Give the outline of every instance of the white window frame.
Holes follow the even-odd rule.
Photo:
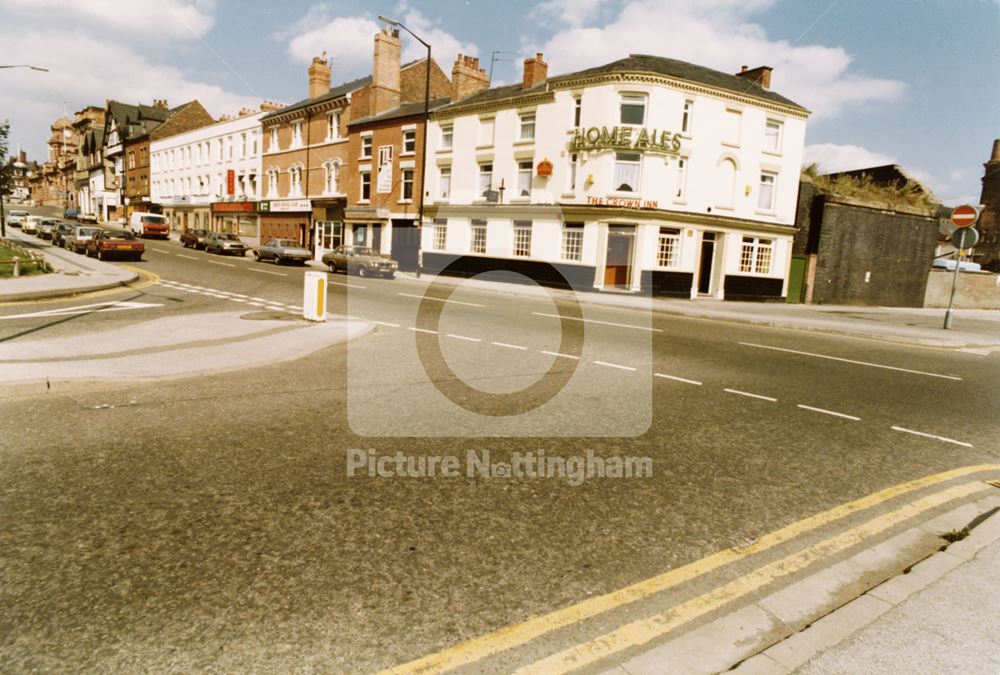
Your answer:
[[[661,227],[658,234],[657,247],[657,266],[661,268],[670,268],[678,266],[680,262],[680,253],[682,238],[680,229],[674,228]]]
[[[532,189],[533,167],[533,162],[530,160],[522,160],[517,162],[516,187],[516,198],[530,198]]]
[[[568,193],[576,193],[578,175],[579,161],[579,155],[573,152],[570,156],[570,164],[568,174]]]
[[[453,124],[448,124],[440,126],[441,134],[441,150],[450,150],[453,148],[454,136],[454,128]]]
[[[441,199],[450,199],[452,173],[451,166],[444,166],[439,168],[439,189],[438,194]]]
[[[341,163],[335,160],[327,160],[323,165],[325,171],[323,195],[331,195],[340,193],[340,175]]]
[[[765,276],[770,274],[773,264],[774,240],[768,238],[744,236],[741,242],[741,251],[739,263],[739,273]]]
[[[327,114],[327,132],[326,141],[340,140],[340,125],[341,113],[338,109],[337,111],[332,111]]]
[[[470,226],[470,252],[476,254],[486,254],[487,230],[487,221],[483,219],[472,219]]]
[[[536,113],[533,111],[519,114],[519,140],[524,141],[534,141],[536,129]]]
[[[633,194],[641,192],[642,168],[642,153],[620,152],[615,152],[615,160],[614,181],[612,187],[612,191]],[[635,176],[635,185],[628,189],[623,189],[622,185],[627,184],[628,173],[634,172]],[[626,167],[635,167],[631,169],[626,169]]]
[[[365,203],[370,202],[371,196],[371,190],[372,186],[371,181],[371,177],[372,173],[370,169],[360,170],[359,183],[359,201]],[[367,177],[368,196],[365,195],[366,177]]]
[[[676,187],[674,200],[678,202],[684,202],[686,199],[686,183],[687,179],[689,158],[684,156],[680,156],[677,161],[676,182]]]
[[[400,201],[407,203],[412,202],[415,184],[415,172],[414,168],[407,167],[401,169],[400,193]],[[406,195],[408,185],[409,189],[410,195]]]
[[[269,152],[275,152],[280,150],[279,139],[279,131],[277,126],[274,126],[269,129]]]
[[[768,118],[765,123],[764,140],[764,151],[775,154],[780,154],[782,149],[783,123],[779,120]]]
[[[302,131],[303,129],[303,124],[302,120],[296,120],[291,123],[292,135],[291,148],[299,148],[304,146]]]
[[[562,229],[561,256],[563,260],[580,262],[582,260],[584,228],[582,223],[565,223]]]
[[[621,125],[640,127],[644,126],[648,115],[648,95],[641,92],[623,92],[619,94],[619,120]],[[638,122],[627,122],[624,120],[625,106],[634,107],[640,104],[642,107],[642,119]]]
[[[726,146],[735,147],[740,147],[743,121],[742,111],[730,108],[726,108],[724,115],[724,122],[722,126],[722,131],[724,135],[722,139],[722,144]],[[727,136],[731,133],[735,135],[732,137]],[[735,128],[730,127],[734,124]]]
[[[403,138],[402,145],[403,150],[401,155],[413,155],[416,151],[416,129],[405,129],[402,134]]]
[[[493,161],[487,162],[480,162],[478,166],[479,169],[477,187],[478,185],[477,196],[479,198],[483,198],[485,192],[492,189],[493,171]],[[484,171],[484,167],[489,167],[489,171]],[[486,179],[486,183],[484,186],[484,177]]]
[[[758,194],[757,210],[762,212],[773,213],[775,210],[778,176],[777,172],[772,171],[762,170],[759,177]],[[762,203],[766,194],[769,198],[766,204]]]
[[[514,257],[531,257],[532,220],[515,220],[513,223],[513,245],[512,252]]]
[[[433,225],[433,249],[437,251],[445,251],[447,246],[447,219],[441,218],[435,218]]]
[[[289,190],[289,197],[303,197],[303,186],[302,182],[303,174],[303,168],[301,164],[297,164],[290,166],[288,170],[290,183]]]
[[[367,133],[361,135],[361,149],[359,159],[371,159],[373,147],[373,138],[371,133]]]
[[[479,123],[477,142],[477,147],[492,147],[495,142],[496,124],[495,116],[486,118],[480,118]],[[488,135],[486,132],[487,128],[489,131]]]

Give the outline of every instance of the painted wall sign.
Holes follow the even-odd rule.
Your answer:
[[[296,200],[287,200],[264,202],[268,205],[266,208],[262,206],[261,211],[280,212],[299,212],[312,210],[312,202],[308,199],[300,199]]]
[[[677,154],[681,147],[681,138],[679,134],[663,130],[639,128],[624,126],[614,126],[612,127],[602,127],[578,128],[574,130],[574,136],[569,148],[573,151],[613,150],[624,150],[665,154]]]
[[[253,202],[217,202],[212,204],[212,212],[254,212],[257,203]]]
[[[587,201],[588,205],[597,206],[606,206],[633,209],[654,209],[658,208],[658,202],[655,200],[642,200],[638,198],[618,197],[600,197],[588,196]]]

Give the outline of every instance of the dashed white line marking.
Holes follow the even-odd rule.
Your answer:
[[[251,267],[250,271],[267,274],[279,276],[287,277],[287,274],[268,270],[259,269]]]
[[[798,408],[811,411],[856,421],[860,421],[859,417],[825,409],[810,406],[802,404],[797,404]]]
[[[975,447],[972,444],[936,435],[909,429],[893,425],[890,429],[897,431],[911,434],[932,439],[969,448]]]
[[[987,350],[983,350],[970,348],[961,348],[957,350],[960,352],[973,354],[985,356],[990,356],[991,352]]]
[[[259,302],[265,302],[263,303],[269,302],[267,299],[254,296],[249,296],[248,295],[249,299]]]
[[[480,342],[483,341],[479,338],[470,337],[454,334],[448,334],[447,337],[448,337],[465,341],[474,342]]]
[[[363,290],[368,287],[362,285],[342,282],[332,281],[327,280],[329,285],[333,285],[345,287],[353,289],[359,289]]]
[[[240,298],[230,298],[230,300],[235,302],[244,303],[248,302],[247,300]]]
[[[452,304],[456,304],[481,308],[485,308],[485,305],[468,302],[449,299],[441,299],[428,296],[399,292],[397,294],[401,296],[424,300],[424,299]]]
[[[430,334],[437,334],[437,331],[436,331],[425,329],[414,327],[408,327],[408,330],[416,332],[418,332]]]
[[[179,257],[193,260],[197,260],[198,258],[194,256],[184,255],[186,254],[175,253],[174,255],[178,256]]]
[[[564,317],[558,314],[536,312],[532,312],[533,315],[550,318],[565,319],[583,322],[617,327],[628,328],[653,332],[662,332],[662,329],[644,326],[611,322],[599,320],[574,317]]]
[[[375,321],[373,319],[372,323],[378,325],[396,328],[400,327],[400,324],[392,323],[391,322]]]
[[[594,360],[593,364],[628,371],[635,372],[637,368],[598,360]]]
[[[288,307],[292,310],[297,311],[302,311],[303,307],[301,306],[285,305]]]
[[[211,264],[214,264],[233,268],[237,266],[236,265],[219,261],[208,260],[210,261],[207,261]]]
[[[962,377],[941,374],[867,362],[844,358],[784,348],[745,342],[738,342],[740,345],[783,352],[854,364],[900,372],[923,375],[958,381],[962,381]]]
[[[266,306],[262,303],[252,301],[248,301],[247,304],[248,304],[259,307],[263,307]]]
[[[158,253],[161,254],[170,254],[170,252],[150,247],[148,247],[145,251]]]
[[[743,391],[739,390],[726,388],[724,391],[730,393],[772,402],[775,402],[779,399],[775,398],[766,396]]]
[[[567,358],[577,360],[581,357],[560,353],[546,350],[542,350],[541,353],[544,354],[560,358]]]
[[[512,349],[521,350],[527,350],[527,347],[523,346],[500,342],[494,341],[490,343],[495,346]]]
[[[693,380],[670,375],[659,373],[654,373],[654,376],[662,378],[680,382],[694,385],[701,386],[702,382]]]

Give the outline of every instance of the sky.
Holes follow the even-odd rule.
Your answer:
[[[477,56],[488,70],[494,53],[493,84],[518,82],[523,59],[542,52],[551,76],[613,61],[633,53],[656,54],[734,73],[742,66],[772,65],[772,89],[810,109],[805,156],[828,172],[896,162],[948,204],[979,203],[982,172],[994,139],[1000,138],[1000,0],[431,0],[334,0],[327,2],[282,0],[0,0],[0,65],[33,64],[50,70],[0,69],[0,118],[11,121],[11,151],[24,147],[30,159],[46,160],[50,124],[60,116],[110,99],[148,103],[164,97],[172,106],[196,98],[216,117],[269,100],[290,103],[307,97],[307,63],[325,50],[333,60],[333,84],[371,73],[372,37],[380,29],[379,14],[396,18],[432,45],[434,57],[448,74],[458,52]],[[424,48],[404,34],[404,60],[422,57]]]

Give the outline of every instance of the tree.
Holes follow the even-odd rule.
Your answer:
[[[4,196],[11,194],[13,191],[13,165],[7,161],[7,155],[9,144],[9,120],[5,120],[0,125],[0,237],[6,238],[6,216],[4,210]]]

